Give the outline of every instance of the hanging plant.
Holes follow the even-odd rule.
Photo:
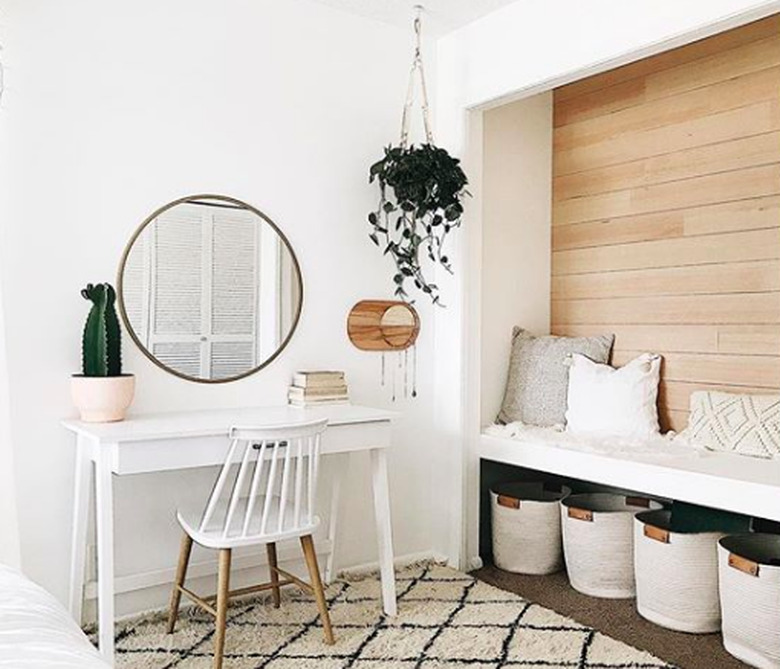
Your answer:
[[[395,294],[407,299],[406,280],[411,280],[417,289],[431,296],[434,303],[439,303],[438,285],[428,282],[421,267],[421,249],[432,262],[437,263],[452,274],[450,262],[444,250],[446,238],[451,231],[461,225],[463,210],[462,199],[466,194],[467,179],[456,158],[451,157],[446,150],[428,143],[417,146],[385,148],[385,157],[370,168],[370,182],[378,181],[380,188],[380,198],[377,210],[369,214],[368,219],[373,228],[370,237],[377,246],[384,247],[385,254],[391,254],[398,270],[394,276]]]
[[[421,253],[425,253],[429,260],[452,273],[450,261],[444,250],[445,242],[449,233],[461,225],[463,210],[462,199],[469,194],[465,188],[468,182],[458,159],[452,157],[445,149],[435,146],[429,120],[427,96],[421,50],[421,26],[419,15],[414,24],[417,42],[402,121],[400,145],[387,147],[383,158],[370,167],[369,183],[377,181],[380,188],[380,197],[377,209],[367,216],[372,229],[370,236],[372,241],[394,260],[397,269],[393,278],[395,295],[403,299],[408,299],[407,280],[411,281],[418,290],[429,295],[435,304],[441,304],[438,285],[428,281],[423,271]],[[419,73],[422,96],[422,110],[427,142],[419,145],[408,145],[409,113],[413,103],[414,76]]]

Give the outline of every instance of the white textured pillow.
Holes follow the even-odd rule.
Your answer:
[[[691,394],[688,426],[681,434],[692,443],[703,446],[709,450],[732,452],[742,455],[767,458],[780,458],[780,397],[776,395],[762,395],[734,394],[712,391],[698,391]]]
[[[634,438],[645,438],[658,434],[659,428],[657,408],[657,398],[660,375],[661,356],[653,354],[643,354],[619,369],[603,364],[595,363],[586,357],[578,354],[573,354],[569,372],[567,420],[567,431],[574,434],[604,435]]]

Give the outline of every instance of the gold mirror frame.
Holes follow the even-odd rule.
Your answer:
[[[197,194],[183,197],[168,203],[154,211],[134,232],[125,247],[120,260],[117,276],[117,301],[122,320],[126,331],[140,351],[155,365],[164,371],[185,380],[205,384],[218,384],[238,381],[254,374],[271,364],[286,348],[297,329],[301,316],[304,298],[304,288],[301,268],[293,248],[287,237],[269,217],[256,208],[241,200],[227,196],[210,194]],[[131,249],[138,238],[147,226],[163,213],[174,207],[191,201],[204,199],[215,200],[242,207],[258,216],[274,230],[289,251],[295,270],[300,298],[290,330],[273,355],[254,368],[239,375],[223,379],[204,379],[186,375],[163,364],[148,350],[138,338],[131,324],[125,308],[124,299],[124,272]]]

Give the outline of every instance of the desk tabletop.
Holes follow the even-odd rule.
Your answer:
[[[301,408],[286,406],[254,407],[151,413],[131,415],[125,421],[110,423],[88,423],[75,419],[62,420],[62,426],[74,433],[104,442],[146,441],[160,439],[226,435],[233,425],[265,427],[301,423],[327,418],[330,426],[350,425],[391,421],[399,414],[392,411],[348,404]]]

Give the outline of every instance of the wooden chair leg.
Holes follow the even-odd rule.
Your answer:
[[[178,588],[184,585],[193,542],[192,538],[184,531],[182,538],[179,557],[175,581],[171,594],[168,627],[167,631],[170,634],[174,632],[178,616],[182,592]]]
[[[219,554],[218,587],[216,605],[216,627],[215,636],[214,659],[213,665],[214,669],[222,669],[225,640],[227,611],[229,595],[231,553],[231,549],[220,549]]]
[[[281,599],[280,596],[279,575],[276,569],[278,566],[276,543],[270,543],[266,545],[270,576],[270,580],[273,586],[272,591],[274,608],[280,608]]]
[[[324,631],[325,640],[328,645],[333,645],[335,641],[331,625],[327,603],[320,574],[312,536],[309,535],[300,537],[301,544],[318,608]]]

